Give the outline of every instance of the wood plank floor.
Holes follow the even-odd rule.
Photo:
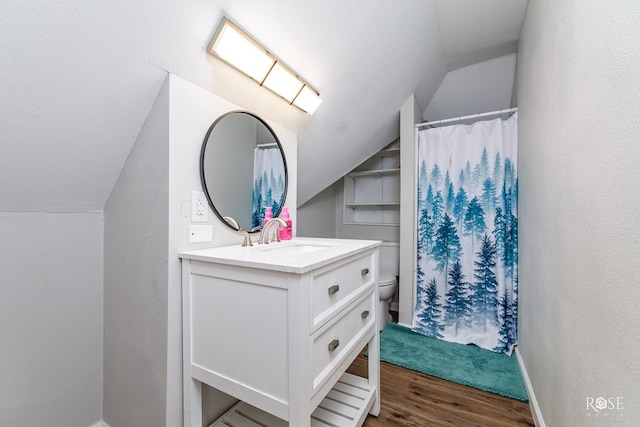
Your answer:
[[[382,362],[381,363],[381,411],[378,418],[369,415],[363,427],[417,427],[446,426],[465,427],[469,426],[490,427],[534,426],[529,404],[472,388]],[[367,358],[361,353],[348,370],[352,374],[367,377]]]

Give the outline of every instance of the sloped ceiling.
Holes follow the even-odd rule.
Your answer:
[[[493,59],[474,64],[448,72],[423,113],[423,120],[434,121],[504,109],[516,105],[514,97],[514,85],[516,69],[517,54],[513,53]]]
[[[406,0],[395,2],[384,0],[179,0],[114,0],[107,2],[61,0],[57,2],[4,0],[0,18],[0,100],[0,212],[40,211],[67,212],[102,210],[167,73],[173,73],[299,133],[298,199],[301,204],[398,136],[399,107],[412,92],[424,108],[449,70],[514,51],[527,0]],[[301,112],[210,55],[205,50],[222,15],[230,17],[319,90],[324,102],[313,117]]]

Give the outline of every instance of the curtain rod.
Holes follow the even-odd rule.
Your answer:
[[[518,108],[514,106],[514,108],[500,110],[484,113],[465,116],[447,119],[419,123],[414,126],[417,128],[419,128],[431,125],[440,125],[453,122],[459,122],[465,120],[473,119],[477,119],[490,116],[506,114],[511,114],[517,112]]]
[[[257,143],[256,148],[260,149],[264,149],[278,147],[278,144],[276,143],[261,143],[263,144],[258,144]]]

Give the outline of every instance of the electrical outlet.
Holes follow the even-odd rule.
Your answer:
[[[204,192],[198,191],[192,191],[191,216],[192,222],[204,222],[208,221],[208,207]]]

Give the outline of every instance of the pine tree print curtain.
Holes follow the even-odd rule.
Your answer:
[[[421,130],[418,135],[418,163],[419,169],[417,242],[417,296],[412,328],[415,332],[448,341],[475,345],[492,351],[510,354],[517,341],[517,182],[517,113],[506,120],[479,121],[471,125],[456,125]]]
[[[265,212],[265,207],[271,206],[274,214],[280,209],[280,205],[284,202],[285,178],[284,164],[281,158],[282,154],[278,146],[271,148],[256,147],[254,151],[253,209],[252,220],[252,227],[261,226],[263,223]]]

